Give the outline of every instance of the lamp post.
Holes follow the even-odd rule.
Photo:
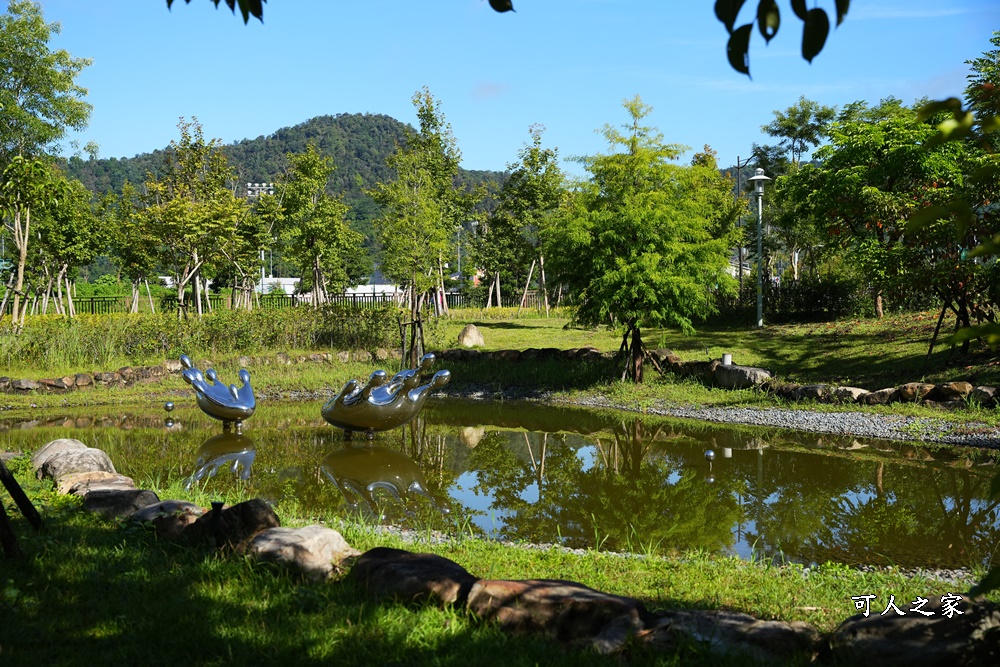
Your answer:
[[[748,179],[754,186],[754,192],[757,199],[757,300],[757,328],[763,327],[763,300],[762,263],[762,206],[764,187],[764,182],[772,180],[764,174],[763,168],[757,168],[754,176]]]

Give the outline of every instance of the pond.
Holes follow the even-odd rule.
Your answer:
[[[316,517],[350,514],[416,529],[460,531],[498,539],[646,553],[704,552],[807,563],[831,561],[904,567],[953,568],[992,563],[1000,548],[1000,507],[987,494],[996,466],[996,452],[712,424],[522,402],[492,402],[433,399],[414,423],[377,436],[371,444],[356,435],[350,443],[320,418],[320,402],[262,404],[239,436],[220,436],[221,428],[192,405],[171,412],[172,426],[167,429],[162,408],[94,417],[81,413],[48,415],[29,422],[0,421],[0,449],[28,452],[57,437],[73,437],[108,452],[119,471],[134,478],[138,485],[181,483],[221,496],[236,491],[282,504],[293,503],[304,513]]]

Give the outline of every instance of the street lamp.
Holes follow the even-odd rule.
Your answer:
[[[763,297],[762,262],[762,206],[764,187],[764,182],[773,180],[766,176],[762,168],[757,168],[754,176],[748,179],[754,186],[754,193],[757,199],[757,278],[757,328],[763,327]]]

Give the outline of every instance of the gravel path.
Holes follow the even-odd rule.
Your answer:
[[[939,418],[892,415],[853,411],[833,412],[771,408],[696,406],[675,405],[660,401],[641,409],[620,403],[599,395],[573,400],[569,400],[546,393],[512,390],[500,394],[473,388],[457,391],[443,391],[440,395],[479,400],[527,400],[601,408],[607,408],[665,416],[703,420],[712,422],[763,426],[811,432],[891,440],[918,441],[934,444],[945,444],[1000,449],[1000,428],[980,423],[961,423],[949,420],[946,412]]]

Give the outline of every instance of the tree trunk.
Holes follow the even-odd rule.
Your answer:
[[[883,296],[881,288],[876,288],[874,296],[874,305],[876,318],[880,319],[884,316],[883,303]]]
[[[499,270],[496,274],[496,304],[498,308],[502,308],[501,290],[500,275]]]
[[[148,279],[144,280],[149,301],[151,313],[155,313],[155,310],[148,281]]]
[[[547,291],[547,287],[544,266],[544,255],[539,252],[539,257],[540,285],[546,317],[548,317],[550,309]]]
[[[488,292],[488,296],[485,307],[487,309],[491,308],[494,288],[496,277],[496,275],[494,275],[493,279],[491,279],[489,290]]]
[[[632,377],[636,383],[643,383],[643,353],[640,328],[637,324],[632,324],[631,359]]]
[[[520,315],[521,311],[525,306],[526,298],[530,283],[531,277],[532,277],[536,261],[533,259],[529,269],[529,273],[527,277],[525,285],[522,293],[522,297],[517,311],[517,315]]]
[[[61,272],[66,285],[66,309],[70,318],[75,318],[76,314],[71,285],[69,280],[66,276],[68,269],[68,265],[64,265]]]
[[[23,327],[21,300],[22,294],[27,301],[24,279],[28,246],[28,236],[30,229],[30,207],[22,211],[19,209],[14,212],[13,221],[15,245],[18,251],[17,279],[14,287],[13,318],[15,324],[21,316]],[[22,225],[22,215],[23,217],[23,228]]]

